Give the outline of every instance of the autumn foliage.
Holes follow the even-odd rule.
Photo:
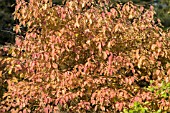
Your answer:
[[[45,0],[30,0],[30,3],[23,0],[16,0],[16,8],[14,14],[14,18],[19,20],[19,24],[14,27],[17,34],[15,46],[6,49],[12,57],[0,57],[1,68],[0,72],[1,84],[7,84],[7,89],[0,101],[0,108],[1,112],[22,113],[33,112],[58,113],[62,112],[75,113],[94,112],[99,113],[130,112],[128,111],[145,112],[168,112],[170,109],[170,48],[170,32],[162,30],[160,21],[154,19],[154,9],[151,5],[150,9],[145,9],[130,2],[123,4],[113,4],[109,1],[105,0],[76,0],[67,0],[65,4],[61,5],[53,5],[51,1]],[[18,34],[24,26],[27,30],[24,36]]]

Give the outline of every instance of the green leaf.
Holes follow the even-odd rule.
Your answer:
[[[161,113],[163,111],[160,109],[155,113]]]

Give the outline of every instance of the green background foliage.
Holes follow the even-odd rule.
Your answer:
[[[12,6],[15,2],[15,0],[0,0],[0,45],[4,45],[6,41],[7,42],[12,43],[14,42],[14,39],[15,35],[13,31],[13,26],[15,22],[14,21],[12,14],[14,12],[15,8],[14,7],[16,6]]]

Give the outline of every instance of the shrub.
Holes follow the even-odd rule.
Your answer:
[[[141,6],[137,6],[131,2],[124,4],[111,4],[109,1],[101,0],[97,2],[94,0],[68,0],[65,4],[53,6],[51,1],[45,0],[37,0],[36,2],[32,0],[28,3],[23,0],[18,0],[14,14],[14,18],[19,20],[20,24],[15,26],[14,29],[18,34],[22,26],[27,28],[26,37],[16,36],[16,45],[9,51],[12,56],[11,58],[1,58],[1,64],[6,66],[2,72],[2,77],[8,85],[8,91],[4,94],[0,104],[0,109],[4,112],[46,112],[91,112],[126,112],[132,109],[135,111],[145,110],[145,112],[165,111],[169,111],[169,87],[168,83],[170,75],[170,66],[169,33],[160,29],[161,22],[154,22],[154,9],[151,5],[150,9],[145,9]]]

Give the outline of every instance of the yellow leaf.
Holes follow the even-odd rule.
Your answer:
[[[17,83],[18,81],[16,77],[13,77],[12,81]]]
[[[129,18],[130,19],[134,18],[133,17],[130,13]]]
[[[103,52],[103,56],[105,60],[107,58],[107,54],[104,50]]]
[[[89,46],[90,44],[90,40],[87,40],[86,42]]]
[[[24,78],[25,75],[22,73],[20,74],[20,78]]]
[[[76,37],[78,37],[78,34],[75,34]]]
[[[138,64],[138,68],[142,68],[141,67],[143,60],[145,60],[145,56],[143,56],[139,59]]]
[[[47,4],[44,4],[43,9],[44,10],[48,9],[47,8]]]
[[[9,75],[12,74],[12,70],[11,68],[8,72]]]

